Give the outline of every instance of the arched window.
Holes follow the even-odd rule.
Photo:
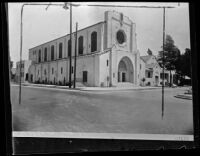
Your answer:
[[[59,58],[62,58],[62,43],[59,43]]]
[[[39,56],[38,61],[39,62],[41,62],[41,50],[39,50],[38,58]]]
[[[69,39],[68,41],[68,56],[70,56],[71,52],[71,43]]]
[[[120,29],[117,33],[116,38],[117,36],[117,40],[119,44],[123,44],[126,40],[125,32],[121,30]]]
[[[91,52],[93,52],[97,51],[97,32],[92,32],[91,37]]]
[[[45,48],[44,55],[44,61],[47,61],[47,48]]]
[[[52,45],[51,48],[51,60],[54,60],[54,45]]]
[[[78,54],[81,55],[83,54],[83,36],[80,36],[78,39]]]

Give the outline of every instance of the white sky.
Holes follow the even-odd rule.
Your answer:
[[[104,12],[108,10],[114,10],[122,13],[130,18],[136,24],[137,42],[137,47],[140,52],[141,56],[146,54],[148,47],[152,50],[154,55],[157,55],[159,50],[161,50],[162,42],[163,18],[163,9],[132,8],[122,8],[94,7],[83,6],[79,7],[73,7],[73,32],[75,29],[75,23],[78,22],[79,29],[86,27],[104,20]],[[69,10],[64,9],[60,6],[50,6],[47,11],[45,6],[24,6],[23,23],[23,46],[22,59],[28,59],[28,49],[43,43],[57,38],[65,35],[69,33]],[[185,48],[190,48],[189,16],[188,3],[180,3],[180,7],[177,3],[135,3],[131,2],[127,3],[111,2],[108,3],[104,2],[96,2],[95,4],[130,5],[134,6],[137,5],[170,6],[174,6],[177,8],[170,9],[166,9],[166,34],[170,34],[174,40],[176,45],[181,51],[183,53]],[[9,30],[10,50],[11,60],[14,61],[14,68],[16,63],[20,58],[20,15],[22,3],[9,3]],[[78,2],[83,4],[85,2]]]

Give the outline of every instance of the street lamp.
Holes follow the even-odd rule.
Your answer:
[[[64,3],[64,7],[63,4],[59,4],[45,3],[26,3],[22,5],[21,8],[21,12],[20,27],[20,72],[19,77],[20,75],[19,82],[19,104],[21,104],[21,74],[22,76],[21,71],[22,73],[21,69],[22,59],[22,54],[23,38],[23,11],[24,7],[29,5],[30,6],[47,6],[46,11],[50,5],[57,6],[63,6],[64,9],[68,9],[67,4],[68,3]],[[71,20],[70,21],[71,23]]]

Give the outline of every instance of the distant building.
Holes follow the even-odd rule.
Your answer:
[[[161,86],[163,81],[163,70],[158,63],[157,60],[156,56],[149,54],[150,55],[142,56],[140,58],[140,85],[145,86]],[[170,82],[170,72],[168,70],[164,70],[164,85],[168,85]],[[173,76],[175,73],[176,72],[172,71],[172,83],[173,81]]]
[[[11,71],[11,78],[10,76],[11,81],[14,81],[15,80],[16,72],[16,68],[12,68]]]
[[[21,82],[23,83],[27,81],[28,81],[28,76],[29,78],[28,71],[31,64],[31,61],[29,60],[23,60],[21,63]],[[16,72],[15,81],[18,82],[20,81],[20,61],[16,63]]]
[[[77,37],[78,38],[77,53],[76,81],[84,84],[87,86],[100,86],[104,87],[124,85],[124,84],[135,85],[139,85],[140,82],[139,77],[139,69],[140,55],[137,49],[136,38],[136,24],[131,21],[128,17],[120,13],[113,11],[105,11],[105,20],[101,22],[83,29],[77,31]],[[58,84],[65,85],[69,80],[69,57],[72,46],[72,68],[71,67],[72,75],[72,82],[73,80],[74,70],[75,40],[75,36],[73,32],[72,37],[72,45],[70,42],[70,36],[69,34],[60,38],[53,40],[29,49],[29,59],[32,63],[29,69],[29,82],[36,83]]]

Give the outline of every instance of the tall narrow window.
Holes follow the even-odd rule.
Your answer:
[[[47,48],[45,48],[44,55],[44,61],[47,61]]]
[[[78,51],[79,55],[82,55],[83,53],[83,36],[80,36],[78,39]]]
[[[52,45],[51,48],[51,60],[54,60],[54,45]]]
[[[59,58],[62,58],[62,43],[59,43]]]
[[[91,35],[91,52],[93,52],[97,51],[97,32],[93,32]]]
[[[69,39],[68,41],[68,56],[72,55],[71,54],[71,43]]]
[[[41,62],[41,50],[39,50],[39,55],[38,53],[39,57],[38,55],[39,59],[38,57],[38,62]]]
[[[73,65],[71,69],[72,75],[73,73]]]
[[[152,77],[151,76],[150,72],[148,72],[148,78]]]

